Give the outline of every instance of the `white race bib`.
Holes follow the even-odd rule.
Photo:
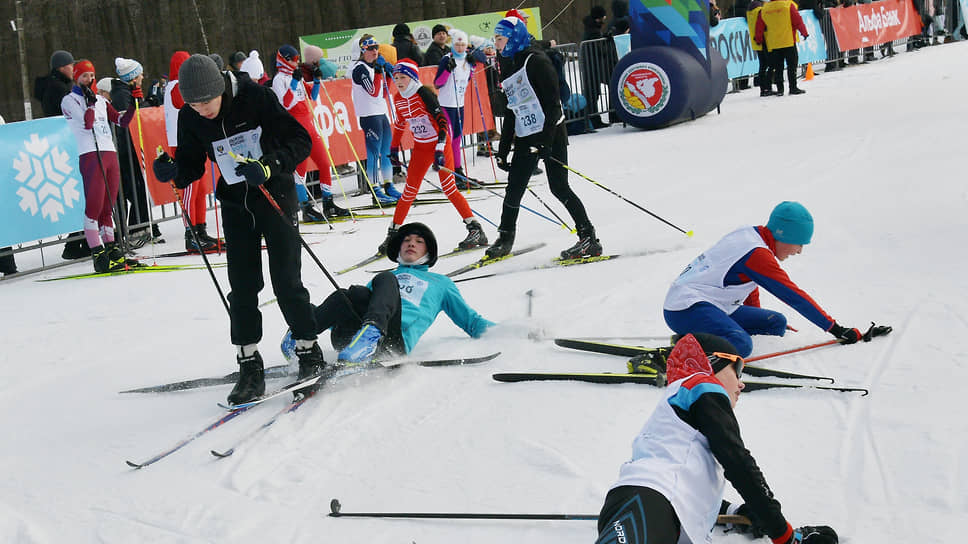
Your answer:
[[[398,281],[401,299],[409,302],[419,307],[423,296],[429,287],[429,282],[409,273],[401,273],[396,275]]]
[[[540,132],[544,129],[545,116],[534,90],[527,76],[526,68],[531,56],[530,54],[525,61],[524,66],[501,83],[508,101],[508,108],[514,112],[515,118],[515,136],[526,137]]]
[[[415,140],[424,142],[437,139],[437,130],[435,126],[427,115],[419,115],[419,116],[407,119],[412,133]]]
[[[226,183],[230,185],[245,181],[244,176],[240,176],[235,173],[235,169],[238,163],[232,155],[253,159],[260,159],[263,155],[260,142],[262,131],[262,126],[242,132],[214,142],[212,144],[217,165]]]

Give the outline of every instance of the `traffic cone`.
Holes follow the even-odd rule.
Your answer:
[[[812,67],[812,63],[808,63],[806,67],[805,80],[805,81],[809,81],[813,79],[814,77],[814,72]]]

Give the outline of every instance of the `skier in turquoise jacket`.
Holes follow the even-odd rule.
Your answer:
[[[437,261],[438,252],[436,239],[430,228],[420,222],[402,225],[388,244],[386,257],[400,265],[395,269],[377,274],[367,286],[354,285],[331,294],[315,309],[318,334],[330,329],[332,345],[339,351],[338,359],[343,362],[362,363],[372,359],[397,356],[410,353],[441,311],[471,337],[478,338],[494,323],[484,318],[468,305],[451,278],[428,271]],[[287,334],[281,347],[290,358],[290,335]],[[347,300],[352,303],[352,310],[348,307]]]

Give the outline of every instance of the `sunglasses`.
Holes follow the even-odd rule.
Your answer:
[[[744,359],[737,355],[719,352],[714,352],[709,358],[710,365],[714,367],[719,360],[727,360],[731,362],[738,380],[742,378],[742,373],[745,363]]]
[[[365,48],[365,50],[370,51],[376,51],[379,49],[379,45],[370,45]]]

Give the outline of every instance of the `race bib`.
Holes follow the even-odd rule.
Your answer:
[[[235,173],[235,169],[238,163],[232,155],[253,159],[260,159],[263,155],[260,142],[262,131],[262,126],[230,136],[226,139],[218,140],[212,143],[215,159],[221,173],[226,183],[230,185],[245,181],[244,176],[240,176]]]
[[[529,55],[521,69],[505,80],[502,84],[507,100],[507,107],[512,110],[515,116],[515,136],[526,137],[541,132],[544,126],[545,116],[533,87],[528,79],[526,70],[527,64],[531,57]]]
[[[411,274],[407,273],[402,273],[396,275],[398,281],[401,299],[409,302],[419,307],[423,296],[429,287],[429,282]]]
[[[428,116],[424,115],[420,115],[416,117],[408,119],[409,125],[414,138],[419,141],[429,141],[437,138],[437,131],[435,127]]]

